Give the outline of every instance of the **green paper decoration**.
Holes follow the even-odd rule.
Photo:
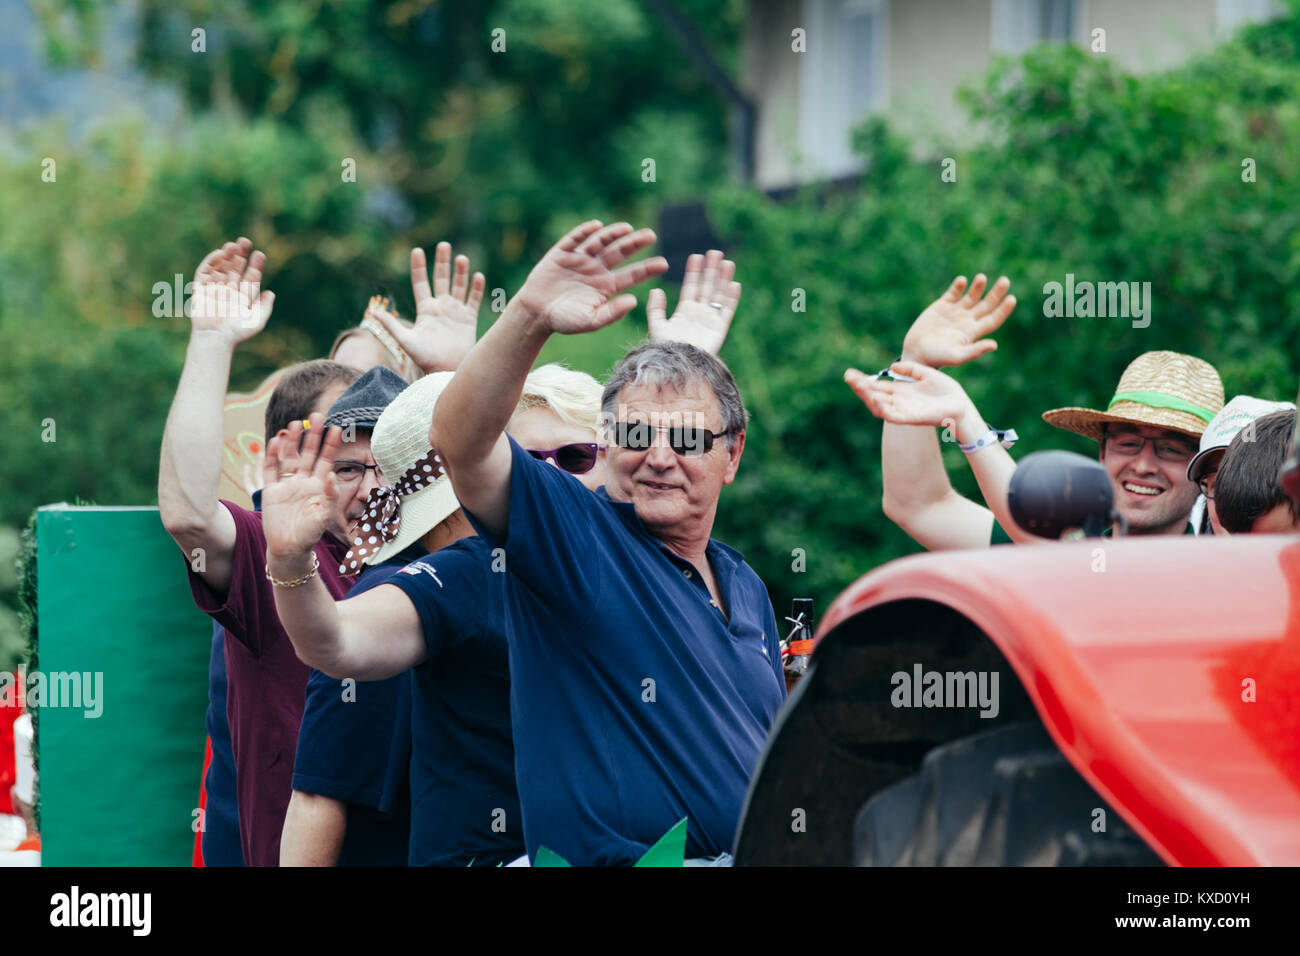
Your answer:
[[[650,847],[634,865],[634,867],[682,867],[684,863],[685,844],[688,828],[688,818],[683,818]],[[543,845],[539,847],[533,867],[569,867],[572,865],[558,854]]]

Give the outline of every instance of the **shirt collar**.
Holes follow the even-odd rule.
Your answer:
[[[635,511],[634,503],[619,501],[611,498],[606,490],[606,486],[602,485],[595,492],[596,496],[609,503],[622,518],[627,523],[635,529],[649,536],[648,531]]]

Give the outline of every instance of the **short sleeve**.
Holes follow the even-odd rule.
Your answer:
[[[380,681],[355,681],[349,684],[312,669],[308,681],[294,767],[293,788],[392,813],[395,786],[405,780],[405,766],[409,756],[409,671]],[[349,599],[389,582],[403,567],[401,560],[393,560],[365,569],[347,594]],[[381,735],[391,731],[391,741],[387,747]]]
[[[263,649],[260,643],[266,629],[258,625],[266,613],[274,614],[274,598],[264,574],[266,543],[260,515],[223,499],[220,503],[228,510],[235,524],[236,534],[232,557],[230,589],[224,596],[218,595],[192,567],[189,558],[185,556],[188,579],[193,597],[198,608],[224,627],[228,635],[243,643],[255,655],[260,655]]]
[[[399,573],[403,565],[387,563],[379,566],[367,568],[347,593],[344,599],[351,599],[367,592],[383,584],[392,583],[392,579]]]
[[[380,681],[346,683],[312,669],[307,685],[304,709],[297,745],[292,782],[293,789],[381,809],[395,768],[391,766],[394,736],[400,733],[405,723],[399,719],[411,707],[406,673]]]
[[[509,438],[512,456],[507,537],[503,540],[485,530],[467,509],[466,513],[489,548],[502,547],[509,572],[547,605],[570,606],[593,600],[599,589],[600,564],[592,559],[599,553],[595,513],[605,505],[577,479],[555,467],[530,455],[513,438]]]
[[[494,615],[500,613],[501,594],[494,593],[494,578],[504,578],[499,574],[494,575],[490,566],[492,555],[482,542],[460,541],[404,566],[383,582],[400,588],[414,606],[420,618],[429,660],[434,660],[439,654],[473,639],[488,626]]]

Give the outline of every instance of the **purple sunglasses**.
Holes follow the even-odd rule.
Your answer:
[[[553,459],[556,465],[566,472],[576,475],[586,474],[596,465],[598,453],[606,449],[606,445],[592,442],[569,443],[552,449],[526,449],[530,454],[540,460]]]

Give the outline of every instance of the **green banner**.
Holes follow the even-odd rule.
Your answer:
[[[45,866],[189,866],[192,857],[204,747],[211,623],[192,603],[179,550],[162,527],[157,508],[76,508],[53,506],[40,509],[37,517],[39,648],[39,672],[27,675],[28,702],[39,706],[38,768],[42,810],[42,859]]]

